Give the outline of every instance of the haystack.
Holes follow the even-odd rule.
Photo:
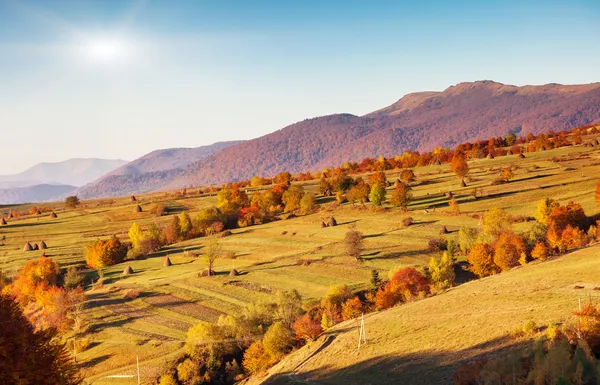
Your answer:
[[[200,277],[207,277],[215,275],[215,274],[214,270],[205,269],[198,273],[199,278]]]
[[[122,274],[124,276],[129,275],[134,273],[134,271],[131,267],[131,266],[128,265],[124,270]]]
[[[333,216],[331,216],[328,221],[327,225],[330,227],[337,226],[337,222]]]
[[[24,245],[23,251],[32,251],[33,249],[32,245],[28,242],[26,242],[25,247]]]
[[[461,180],[460,185],[462,187],[467,187],[467,185],[464,180],[465,179]]]
[[[446,226],[442,226],[440,232],[440,234],[448,234],[448,230],[447,230]]]
[[[522,159],[525,158],[525,155],[521,153],[518,155],[518,158]]]
[[[600,145],[600,143],[597,139],[593,138],[595,139],[592,139],[591,144],[595,146],[596,146]]]
[[[234,276],[238,276],[239,274],[239,272],[235,269],[233,269],[229,274],[230,277]]]
[[[491,153],[490,152],[487,156],[487,159],[494,159],[494,155]]]
[[[506,154],[508,156],[509,155],[513,155],[513,153],[511,149],[509,149]]]
[[[37,210],[36,213],[36,215],[40,215],[43,213],[39,210]]]
[[[135,212],[139,213],[143,212],[142,207],[140,205],[136,205]]]
[[[34,243],[33,248],[33,250],[39,250],[39,247],[37,243]]]
[[[41,241],[40,245],[39,243],[39,248],[42,250],[44,250],[48,248],[46,243],[44,242],[46,241]]]
[[[5,219],[4,218],[0,218],[0,225],[7,225],[7,223]]]
[[[53,219],[57,218],[57,214],[55,212],[51,212],[50,216],[49,217]]]
[[[432,164],[433,165],[440,165],[442,164],[440,160],[438,159],[437,159],[433,161]]]
[[[131,200],[132,202],[136,202],[137,200],[137,198],[133,195],[131,195]]]
[[[166,267],[172,266],[172,263],[169,257],[167,256],[166,256],[163,263],[163,266]]]
[[[320,226],[322,228],[328,227],[327,226],[327,225],[322,219]]]
[[[8,217],[10,218],[14,218],[14,214],[11,212],[10,211]]]
[[[453,198],[453,196],[454,196],[452,192],[448,192],[447,194],[446,192],[446,197],[449,198]]]

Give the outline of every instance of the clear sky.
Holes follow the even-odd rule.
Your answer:
[[[600,82],[600,1],[378,1],[276,0],[272,1],[80,0],[0,0],[0,174],[19,172],[36,163],[82,157],[134,159],[157,148],[194,147],[218,141],[255,138],[306,118],[341,112],[362,115],[390,104],[408,92],[443,89],[460,82],[487,79],[512,84],[581,83]]]

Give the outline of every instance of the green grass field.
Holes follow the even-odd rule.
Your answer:
[[[88,349],[78,354],[77,359],[87,382],[97,384],[134,384],[137,379],[108,377],[135,374],[136,356],[140,359],[142,382],[151,383],[182,350],[188,328],[198,321],[213,321],[221,314],[239,314],[246,304],[271,297],[279,290],[297,289],[307,302],[320,300],[331,285],[346,284],[357,290],[367,287],[371,269],[378,269],[386,277],[389,270],[408,265],[425,266],[430,257],[427,247],[430,238],[456,237],[455,231],[463,226],[478,227],[480,222],[474,215],[498,206],[515,215],[532,216],[537,202],[548,196],[564,202],[573,200],[582,205],[588,215],[599,213],[593,192],[600,178],[600,149],[577,146],[529,154],[525,159],[509,156],[470,162],[468,186],[462,189],[447,165],[414,168],[417,177],[408,213],[391,207],[384,210],[323,203],[318,213],[235,230],[219,242],[223,250],[236,252],[235,267],[242,275],[229,277],[234,260],[221,259],[216,262],[216,276],[200,278],[197,274],[207,267],[202,259],[184,255],[185,250],[201,254],[207,239],[200,238],[172,245],[153,255],[105,268],[105,287],[92,289],[89,283],[98,277],[91,271],[87,288],[88,304],[85,315],[91,327],[87,337],[91,343]],[[557,320],[572,311],[581,292],[570,287],[578,282],[586,282],[586,289],[600,282],[594,257],[600,250],[594,247],[557,259],[458,287],[441,295],[366,317],[371,342],[358,353],[355,346],[357,335],[351,322],[335,328],[336,339],[301,368],[300,373],[333,384],[355,377],[369,384],[369,374],[384,370],[394,375],[438,368],[428,384],[443,381],[459,361],[508,343],[502,337],[519,322],[531,318],[541,323]],[[84,263],[83,248],[92,241],[115,234],[124,239],[133,220],[146,227],[157,219],[148,211],[158,202],[165,203],[171,215],[187,209],[192,217],[199,209],[216,204],[216,197],[167,197],[163,193],[141,196],[133,204],[128,197],[108,201],[86,201],[81,209],[64,211],[62,203],[44,204],[59,214],[56,220],[46,214],[16,218],[0,228],[0,269],[11,275],[42,253],[22,251],[25,242],[46,242],[50,248],[45,253],[63,267]],[[360,263],[344,255],[341,242],[350,225],[365,234],[364,262]],[[511,183],[493,186],[491,182],[502,167],[517,166]],[[299,358],[312,348],[307,346],[278,366],[273,373],[295,370]],[[460,202],[461,216],[449,216],[445,194],[451,190]],[[339,227],[320,228],[321,217],[335,216]],[[140,289],[141,295],[132,301],[123,298],[126,289]],[[0,211],[28,209],[31,205],[1,207]],[[403,227],[401,219],[408,216],[414,219],[414,225]],[[128,264],[136,273],[126,277],[120,275]],[[318,181],[305,183],[305,189],[316,191]],[[163,267],[164,255],[170,256],[174,266]],[[525,230],[531,222],[515,224],[516,230]],[[388,180],[396,180],[399,172],[388,172]],[[471,196],[474,188],[481,189],[477,200]],[[451,234],[440,235],[441,226],[446,226]],[[137,214],[134,209],[138,202],[145,211]],[[170,215],[158,219],[167,223]],[[278,380],[291,380],[287,374]]]

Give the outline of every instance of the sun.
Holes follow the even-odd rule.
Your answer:
[[[85,51],[90,58],[98,60],[114,60],[119,58],[126,54],[126,49],[124,43],[118,40],[114,39],[98,39],[96,40],[92,40],[86,43]]]

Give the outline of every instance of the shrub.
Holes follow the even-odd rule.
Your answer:
[[[138,298],[140,294],[140,291],[136,289],[127,289],[123,295],[124,299],[132,300]]]
[[[67,289],[74,289],[78,287],[83,286],[85,277],[85,275],[78,270],[76,266],[70,266],[67,271],[64,277],[64,287]]]
[[[544,260],[548,258],[549,256],[549,250],[545,243],[539,242],[535,244],[535,246],[531,252],[531,256],[536,260]]]
[[[438,238],[440,239],[431,239],[428,244],[428,251],[431,253],[436,253],[447,250],[448,241],[443,238]]]

